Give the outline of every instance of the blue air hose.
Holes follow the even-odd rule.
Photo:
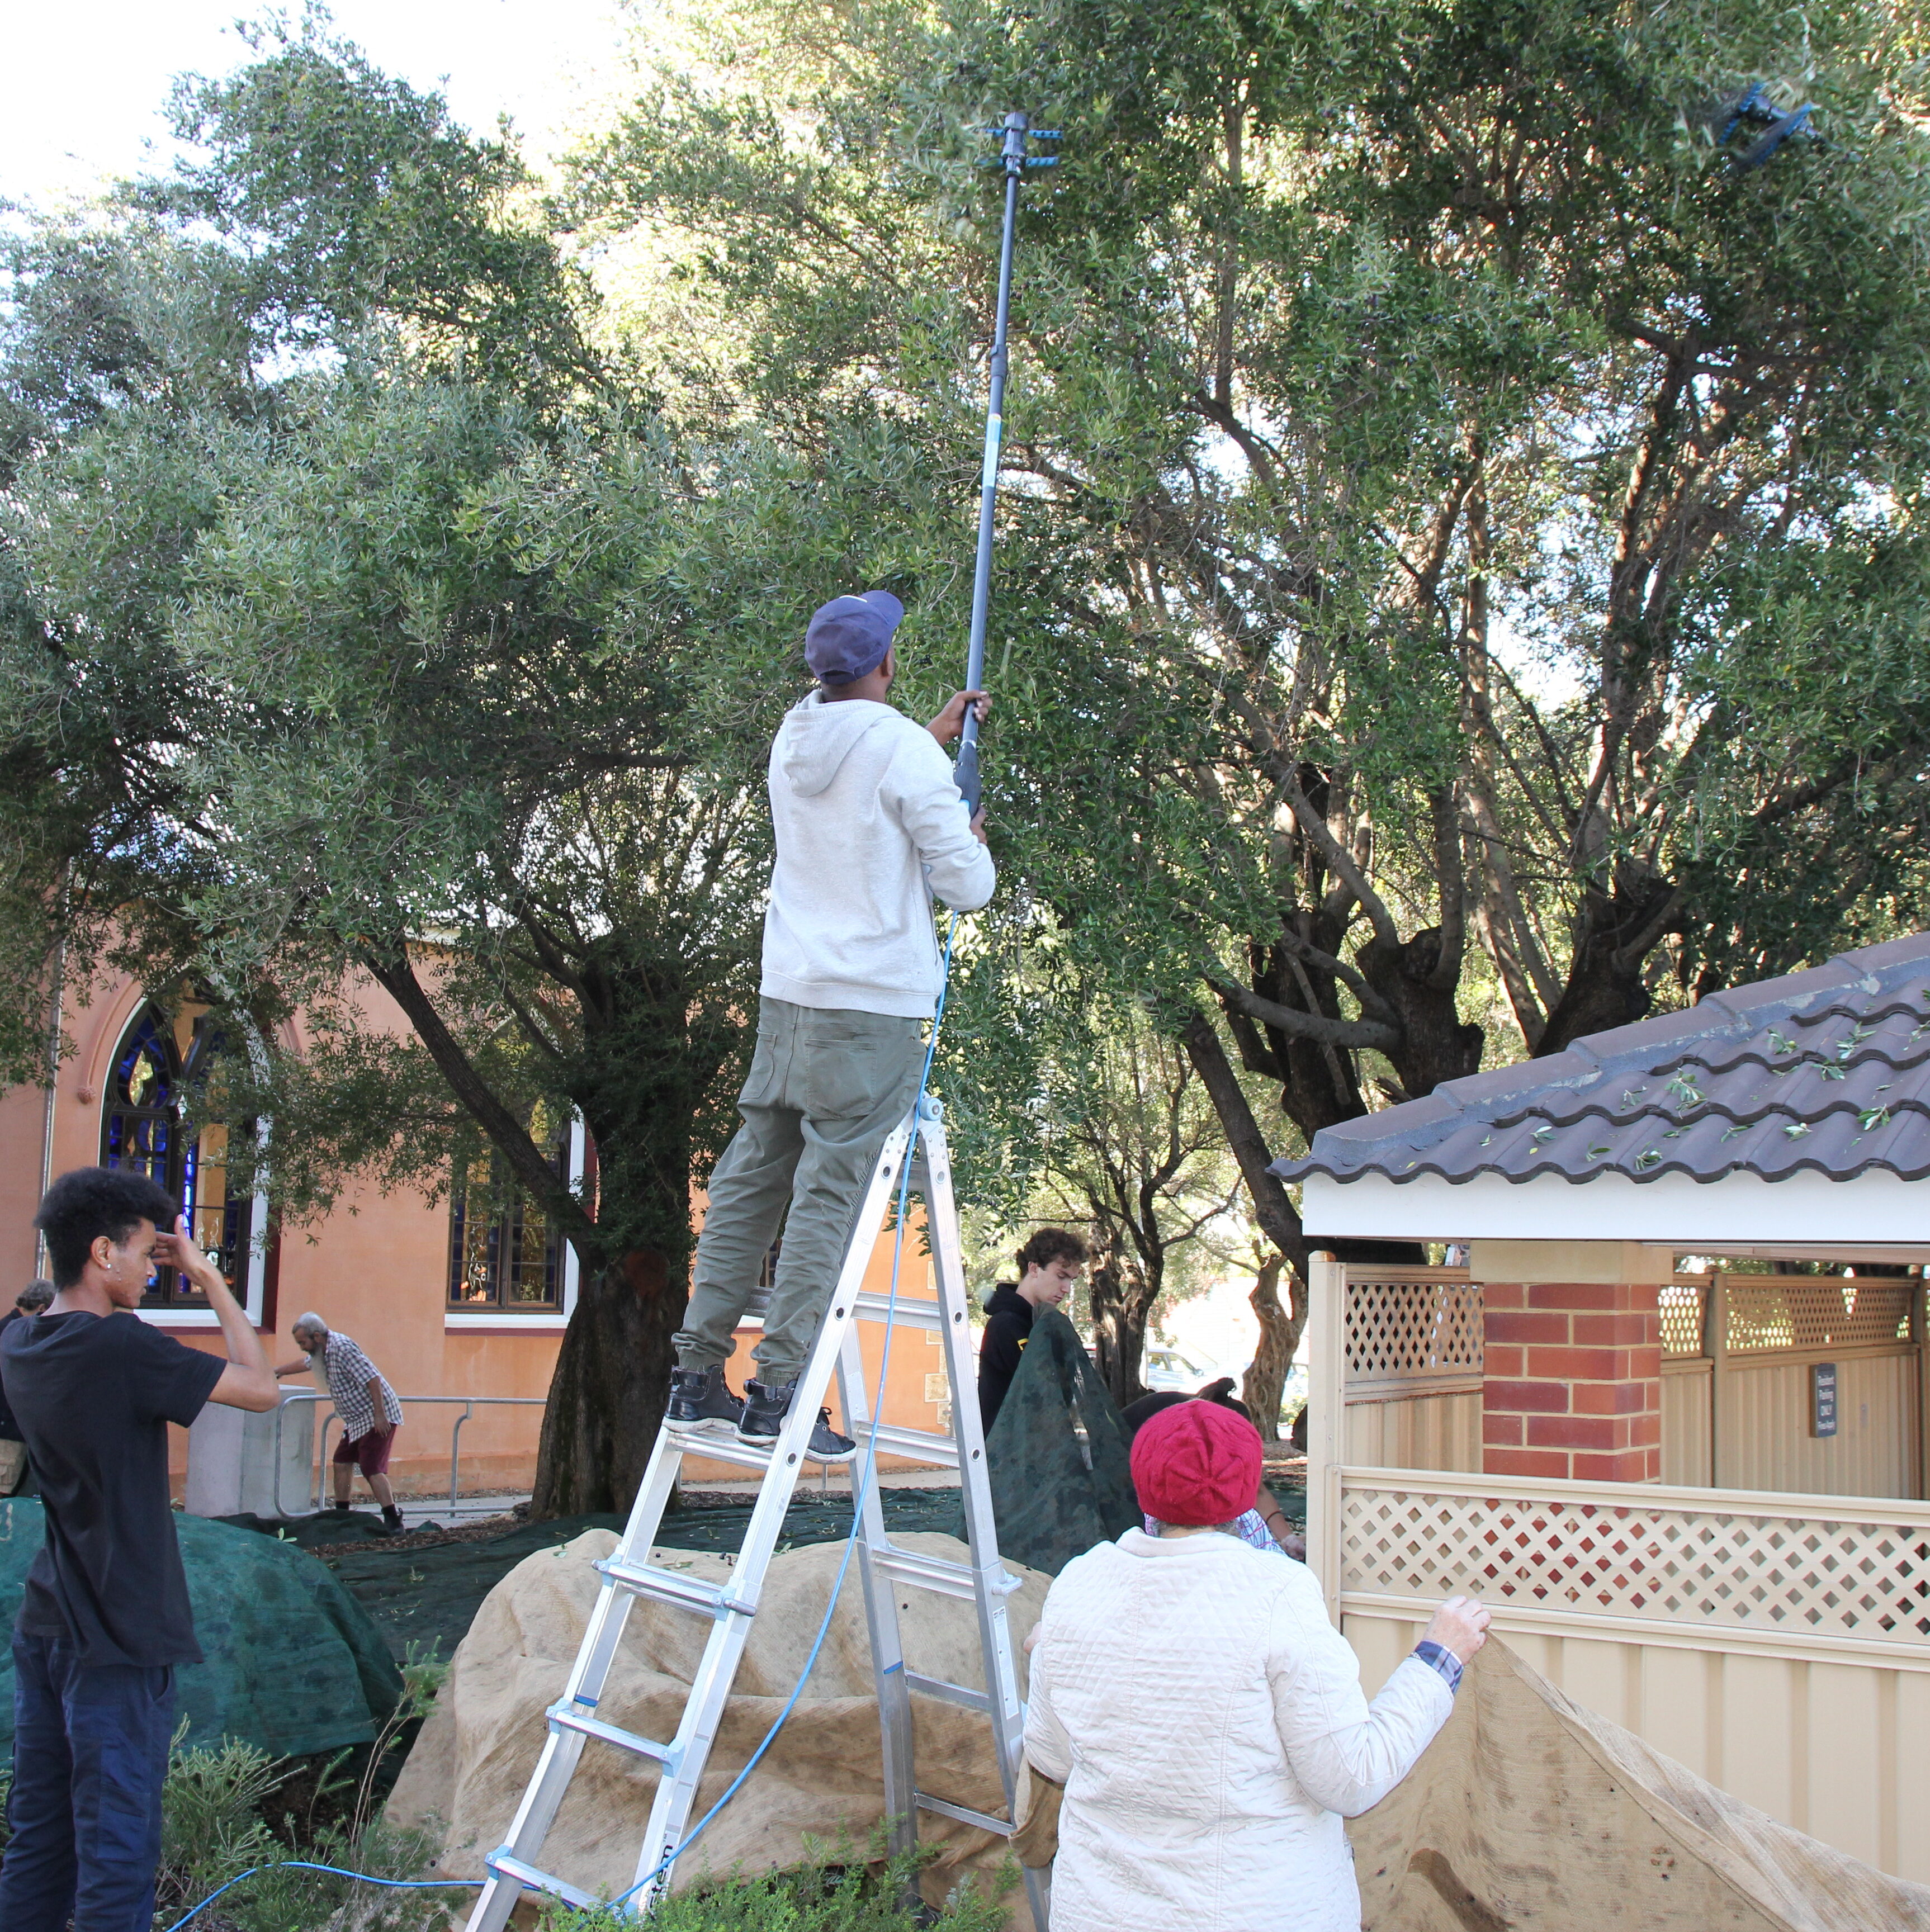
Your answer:
[[[737,1792],[768,1751],[798,1703],[824,1644],[848,1570],[860,1515],[875,1472],[876,1438],[875,1432],[867,1442],[860,1481],[853,1491],[853,1532],[848,1537],[822,1621],[797,1682],[776,1720],[745,1766],[690,1833],[651,1873],[611,1903],[618,1908],[656,1882],[677,1858],[686,1853]],[[478,1888],[487,1880],[407,1881],[381,1879],[313,1862],[288,1859],[251,1868],[227,1882],[168,1928],[167,1932],[180,1932],[228,1890],[263,1871],[285,1869],[311,1870],[390,1889]],[[899,1182],[887,1328],[872,1416],[881,1415],[893,1333],[889,1319],[898,1298],[914,1141],[908,1145]],[[932,1030],[922,1066],[913,1117],[925,1099],[944,1011],[958,914],[953,913],[941,964],[941,981]]]

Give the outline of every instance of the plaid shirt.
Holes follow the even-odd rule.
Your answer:
[[[324,1361],[330,1397],[348,1440],[356,1440],[380,1427],[392,1429],[401,1425],[404,1414],[395,1392],[357,1343],[347,1335],[332,1331],[324,1342]],[[368,1388],[371,1381],[378,1385],[383,1414],[380,1421]]]
[[[1284,1551],[1268,1530],[1259,1510],[1250,1508],[1230,1525],[1230,1532],[1249,1545],[1265,1551],[1284,1555]],[[1157,1520],[1148,1515],[1143,1518],[1145,1534],[1157,1537],[1162,1527]]]

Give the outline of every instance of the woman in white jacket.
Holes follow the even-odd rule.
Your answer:
[[[1342,1819],[1370,1808],[1406,1775],[1448,1716],[1461,1667],[1483,1642],[1488,1613],[1464,1598],[1451,1600],[1370,1706],[1349,1646],[1328,1621],[1318,1586],[1304,1565],[1220,1533],[1251,1502],[1262,1474],[1262,1444],[1251,1424],[1229,1409],[1196,1400],[1169,1408],[1143,1426],[1133,1444],[1132,1471],[1142,1508],[1162,1526],[1157,1537],[1134,1529],[1069,1563],[1048,1594],[1031,1658],[1025,1750],[1035,1770],[1065,1786],[1052,1885],[1052,1932],[1358,1932],[1361,1904]]]

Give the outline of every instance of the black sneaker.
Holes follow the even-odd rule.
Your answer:
[[[795,1389],[795,1382],[775,1387],[753,1379],[748,1382],[743,1414],[736,1430],[738,1439],[750,1446],[770,1448],[776,1442],[787,1415]],[[805,1455],[807,1460],[826,1463],[847,1462],[856,1454],[857,1442],[830,1428],[829,1408],[820,1408]]]
[[[404,1532],[405,1526],[404,1517],[399,1508],[390,1506],[384,1508],[382,1513],[385,1529],[389,1534],[399,1534]]]
[[[667,1420],[669,1426],[680,1434],[730,1434],[737,1430],[746,1409],[745,1402],[731,1393],[725,1380],[723,1365],[716,1364],[701,1370],[673,1370]]]

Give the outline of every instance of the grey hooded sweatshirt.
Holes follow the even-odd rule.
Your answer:
[[[761,993],[797,1005],[926,1018],[934,1013],[941,969],[932,914],[932,895],[962,911],[984,906],[995,887],[995,870],[988,850],[974,837],[949,758],[926,730],[890,705],[853,698],[828,704],[815,692],[788,712],[772,746],[767,778],[776,853],[764,930]]]

